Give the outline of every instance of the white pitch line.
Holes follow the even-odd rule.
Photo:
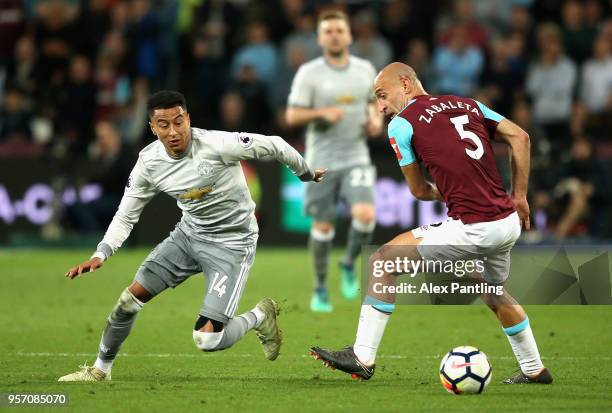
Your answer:
[[[237,358],[243,358],[260,357],[260,354],[256,354],[208,353],[204,355],[200,353],[120,353],[118,357],[167,358],[191,358],[214,357]],[[96,357],[98,353],[70,353],[62,352],[58,353],[48,352],[19,352],[15,353],[5,353],[9,356],[26,357]],[[541,358],[545,360],[594,360],[611,361],[612,357],[606,356],[550,356]],[[397,355],[387,355],[383,354],[376,357],[379,359],[439,359],[444,355],[417,355],[413,356]],[[489,359],[504,360],[514,360],[513,356],[488,356]],[[303,354],[298,355],[283,355],[284,358],[309,358],[313,356]]]

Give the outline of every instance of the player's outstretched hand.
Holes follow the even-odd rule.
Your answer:
[[[327,171],[327,169],[316,169],[314,172],[313,182],[320,182],[323,178],[325,175]]]
[[[524,197],[522,198],[513,198],[514,205],[516,210],[518,214],[522,225],[526,230],[530,230],[530,217],[529,219],[530,210],[529,205],[526,198]]]
[[[70,279],[73,279],[78,277],[85,273],[94,271],[103,266],[103,260],[97,257],[94,257],[83,263],[79,265],[73,267],[65,273],[65,276]]]

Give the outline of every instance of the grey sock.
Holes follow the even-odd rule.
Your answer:
[[[342,259],[342,264],[347,267],[353,268],[355,259],[360,255],[362,246],[367,244],[371,242],[373,231],[366,232],[356,229],[352,224],[348,232],[347,243],[347,247],[344,255]]]
[[[332,245],[332,239],[326,241],[318,240],[311,235],[309,242],[309,248],[313,261],[315,276],[315,288],[320,289],[326,289],[326,282],[328,267],[328,260]]]
[[[112,361],[116,356],[121,346],[129,334],[136,318],[138,312],[142,309],[143,303],[138,300],[126,289],[122,293],[117,303],[108,318],[107,323],[102,336],[99,347],[99,358],[104,361]]]
[[[238,341],[250,330],[254,328],[257,323],[257,318],[253,312],[250,311],[234,317],[226,324],[223,330],[223,336],[216,349],[221,350],[230,347]]]

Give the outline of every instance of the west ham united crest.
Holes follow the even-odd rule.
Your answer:
[[[209,162],[205,160],[199,163],[198,168],[198,174],[201,176],[208,176],[212,174],[214,169],[213,165]]]

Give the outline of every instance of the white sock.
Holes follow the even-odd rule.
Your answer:
[[[95,362],[94,366],[102,371],[107,374],[111,370],[114,360],[106,361],[102,360],[98,357]]]
[[[256,321],[255,328],[259,327],[266,317],[264,312],[257,307],[255,307],[249,311],[254,314],[256,319]]]
[[[377,351],[390,315],[377,310],[372,305],[362,305],[360,315],[358,328],[354,347],[354,351],[358,359],[363,363],[369,366],[374,364]]]
[[[544,367],[542,362],[532,330],[529,324],[528,318],[527,318],[516,326],[504,329],[505,330],[512,349],[523,373],[529,376],[533,376],[539,374]],[[520,331],[513,334],[512,329],[515,327],[523,328]]]

